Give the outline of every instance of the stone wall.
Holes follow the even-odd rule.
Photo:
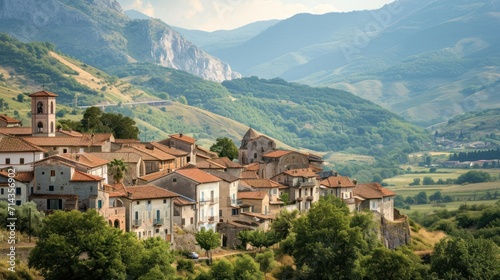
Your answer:
[[[395,249],[401,246],[406,245],[410,243],[410,233],[409,220],[407,216],[402,214],[396,209],[394,209],[394,221],[387,220],[379,214],[381,213],[374,212],[374,219],[376,219],[380,225],[380,230],[378,235],[380,240],[383,242],[384,246],[390,249]]]

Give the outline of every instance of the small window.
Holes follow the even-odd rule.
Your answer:
[[[21,188],[16,188],[16,195],[21,195],[22,193]]]
[[[136,205],[139,205],[140,203],[140,201],[138,201],[137,200]]]
[[[257,158],[257,153],[254,153],[254,158]]]
[[[234,216],[238,215],[238,209],[232,209],[232,215]]]
[[[64,186],[61,186],[60,189],[62,192],[64,190]]]
[[[63,153],[67,153],[67,149],[63,149]]]
[[[98,209],[101,209],[102,207],[102,200],[98,200]]]
[[[10,158],[6,158],[5,160],[5,164],[10,164]]]
[[[16,206],[20,206],[21,205],[21,201],[20,200],[16,200]]]
[[[193,217],[191,217],[190,220],[190,224],[193,224],[194,220],[193,222]]]
[[[181,222],[181,226],[182,224],[184,227],[185,223],[185,218],[182,218]]]
[[[4,188],[1,188],[0,190],[0,194],[2,194],[3,196],[4,192]]]
[[[50,176],[53,177],[55,176],[55,170],[51,170],[50,172]]]
[[[176,178],[173,178],[172,182],[175,182],[173,183],[177,182],[177,179]]]
[[[163,203],[166,204],[167,202],[166,198],[165,200],[164,198]]]
[[[54,191],[54,186],[49,186],[49,191]]]
[[[20,158],[20,164],[25,164],[25,162],[24,158]]]
[[[147,205],[151,204],[151,200],[148,200],[147,204],[149,204]]]
[[[158,228],[154,231],[157,233],[159,233],[159,229]]]

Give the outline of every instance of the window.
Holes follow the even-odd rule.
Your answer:
[[[151,200],[148,200],[147,203],[148,205],[151,204]]]
[[[10,164],[10,158],[6,158],[5,160],[5,164]]]
[[[53,133],[54,133],[54,122],[51,122],[50,125],[50,132]]]
[[[63,153],[67,153],[68,152],[67,149],[63,149]]]
[[[55,176],[55,170],[51,170],[50,172],[50,176],[53,177]]]
[[[173,183],[177,182],[177,179],[176,178],[173,178],[172,182],[175,182]]]
[[[181,225],[185,225],[185,218],[182,218],[181,223]]]
[[[20,200],[16,200],[16,206],[20,206],[21,205],[21,201]]]
[[[256,160],[257,157],[257,153],[254,153],[254,157]]]
[[[193,218],[192,216],[190,219],[190,224],[193,224],[194,223]]]
[[[138,201],[137,200],[136,205],[139,205],[140,203],[140,201]]]
[[[102,200],[98,200],[98,209],[101,209],[102,207]]]
[[[47,199],[47,209],[50,210],[58,210],[62,209],[62,199]]]
[[[38,122],[37,127],[37,131],[38,133],[42,133],[43,131],[43,124],[42,122]]]
[[[1,188],[0,190],[0,194],[2,194],[3,196],[4,192],[4,188]]]
[[[49,191],[54,191],[54,186],[49,186]]]
[[[159,233],[159,229],[158,228],[154,231],[157,233]]]
[[[50,107],[50,113],[53,114],[54,112],[54,102],[51,102]]]
[[[237,216],[238,214],[238,209],[232,209],[232,214],[231,212],[232,216]]]
[[[61,191],[64,190],[64,186],[61,186],[60,189]]]
[[[25,164],[25,159],[24,158],[20,158],[20,164]]]
[[[37,105],[37,113],[39,114],[43,114],[43,104],[42,102],[38,102]]]
[[[22,193],[21,188],[16,188],[16,195],[21,195]]]
[[[166,198],[165,200],[164,198],[163,203],[166,204],[167,202]]]

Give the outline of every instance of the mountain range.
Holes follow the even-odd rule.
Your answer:
[[[265,78],[281,77],[286,80],[317,86],[326,86],[346,90],[376,103],[420,125],[427,126],[442,122],[460,113],[498,107],[500,99],[496,92],[500,83],[500,38],[497,31],[500,27],[500,0],[398,0],[377,10],[342,13],[330,13],[321,15],[301,14],[276,22],[255,35],[250,35],[237,45],[217,47],[212,43],[207,51],[227,62],[237,71],[246,76],[254,75]],[[189,31],[177,30],[188,39],[199,44],[205,43]]]
[[[49,0],[45,1],[27,0],[19,1],[0,1],[0,31],[11,35],[25,42],[40,41],[48,41],[56,45],[58,50],[75,57],[89,64],[105,69],[109,67],[137,61],[156,63],[163,66],[185,71],[199,76],[209,80],[220,81],[241,77],[239,73],[233,72],[228,64],[208,54],[185,39],[163,22],[153,19],[132,20],[124,14],[119,3],[113,0],[87,0],[83,1],[63,0]]]

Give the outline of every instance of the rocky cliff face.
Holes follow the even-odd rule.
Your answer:
[[[0,0],[0,32],[5,32],[23,41],[46,41],[54,43],[58,49],[87,63],[103,68],[114,66],[136,61],[151,62],[176,69],[185,71],[209,80],[220,81],[241,77],[239,73],[232,72],[229,65],[216,58],[211,56],[192,44],[165,24],[155,20],[132,20],[125,16],[118,2],[113,0],[83,0],[79,1],[65,0],[47,0],[43,1],[31,0]]]

